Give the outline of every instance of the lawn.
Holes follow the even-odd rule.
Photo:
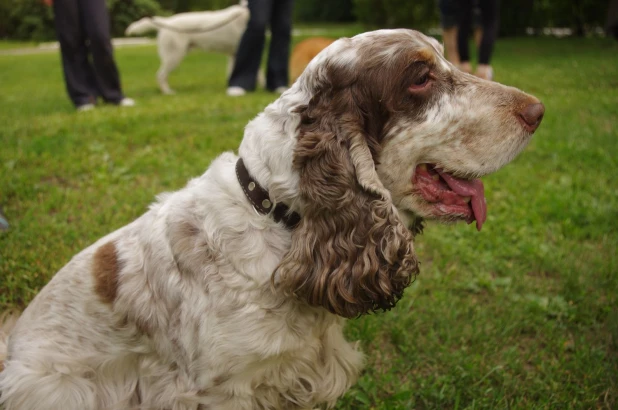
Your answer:
[[[37,44],[33,42],[19,41],[0,41],[0,50],[8,50],[24,48],[31,48],[36,46]]]
[[[359,340],[368,355],[366,370],[357,385],[339,403],[337,409],[618,409],[618,158],[618,43],[600,39],[500,38],[493,61],[497,80],[523,89],[539,97],[546,105],[546,117],[529,146],[511,165],[485,179],[489,219],[480,233],[471,225],[442,226],[431,223],[415,242],[423,270],[395,310],[350,321],[346,329],[349,339]],[[81,249],[143,213],[159,192],[182,188],[188,179],[202,173],[220,152],[237,148],[245,123],[276,97],[263,91],[236,100],[225,97],[225,57],[193,52],[169,79],[178,95],[160,96],[153,77],[159,62],[154,46],[117,49],[117,56],[126,93],[138,101],[137,108],[103,107],[91,112],[75,113],[65,95],[57,53],[0,57],[0,205],[12,225],[9,231],[0,233],[0,310],[24,307],[59,268]]]

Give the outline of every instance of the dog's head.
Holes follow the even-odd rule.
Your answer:
[[[354,317],[371,311],[392,308],[418,272],[418,265],[413,246],[413,234],[419,231],[422,218],[475,221],[480,230],[486,216],[482,183],[477,178],[497,170],[513,159],[525,146],[542,119],[544,108],[537,99],[514,88],[482,80],[459,71],[446,60],[437,41],[412,30],[380,30],[337,41],[314,58],[301,77],[279,101],[279,113],[298,116],[292,163],[297,179],[302,221],[293,233],[293,245],[276,272],[275,283],[313,305],[321,306],[343,317]]]

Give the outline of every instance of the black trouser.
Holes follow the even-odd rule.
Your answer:
[[[499,0],[478,0],[478,4],[481,14],[482,39],[479,49],[478,64],[489,64],[497,33],[499,17]],[[460,16],[458,28],[458,50],[461,62],[466,62],[470,61],[468,44],[470,35],[472,31],[473,0],[461,0],[460,6]]]
[[[53,5],[56,31],[60,45],[65,83],[70,98],[76,106],[96,102],[96,97],[101,97],[106,101],[112,103],[119,103],[123,98],[118,70],[114,60],[113,49],[111,42],[109,14],[106,7],[105,0],[54,0]]]
[[[259,69],[265,42],[265,31],[268,24],[270,24],[271,40],[268,57],[266,76],[266,88],[272,91],[279,87],[288,85],[288,71],[291,35],[293,0],[249,0],[249,7],[251,15],[247,28],[242,37],[236,54],[235,65],[229,80],[229,86],[238,86],[250,91],[254,90],[256,86],[256,80]]]

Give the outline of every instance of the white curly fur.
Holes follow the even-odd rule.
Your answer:
[[[292,244],[291,232],[268,216],[257,214],[244,195],[233,170],[238,157],[226,152],[217,158],[203,175],[190,181],[183,190],[161,195],[143,216],[84,249],[59,271],[22,314],[10,335],[7,350],[0,336],[0,359],[7,355],[0,377],[0,406],[6,410],[159,409],[190,410],[311,409],[320,404],[332,405],[356,381],[364,362],[358,348],[344,339],[342,318],[276,289],[271,276]],[[390,139],[385,140],[378,169],[371,163],[371,154],[359,137],[352,142],[363,147],[352,161],[364,178],[374,181],[380,196],[391,198],[404,217],[411,213],[423,216],[423,206],[411,198],[410,177],[415,165],[429,158],[438,163],[441,155],[448,159],[455,148],[467,155],[471,149],[450,137],[473,116],[461,99],[489,95],[473,107],[484,117],[498,114],[489,105],[498,105],[495,95],[509,96],[504,100],[532,99],[517,90],[474,79],[447,65],[431,40],[419,33],[407,30],[388,30],[337,41],[316,57],[295,85],[248,124],[239,152],[251,174],[270,192],[272,201],[283,202],[302,215],[309,204],[299,200],[299,174],[292,164],[301,120],[297,108],[309,104],[331,69],[352,69],[364,60],[365,46],[387,42],[392,54],[404,50],[432,50],[438,62],[467,87],[467,93],[451,97],[446,87],[425,113],[408,120],[398,112],[397,123],[388,123]],[[531,135],[521,130],[514,115],[501,110],[498,119],[487,118],[487,126],[477,126],[480,140],[499,145],[506,152],[496,155],[498,149],[489,149],[486,157],[476,149],[477,158],[453,161],[466,171],[480,174],[499,168],[521,150]],[[384,70],[396,56],[384,54]],[[427,124],[428,117],[450,124]],[[517,143],[502,143],[500,137],[516,139]]]

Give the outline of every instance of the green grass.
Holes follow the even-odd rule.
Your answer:
[[[602,39],[499,39],[494,60],[496,79],[535,94],[546,104],[546,118],[527,149],[510,166],[485,179],[489,212],[488,220],[481,234],[468,225],[442,226],[430,224],[416,243],[423,271],[394,311],[351,321],[346,329],[350,339],[359,339],[368,355],[367,368],[358,384],[340,402],[337,409],[618,409],[618,72],[618,45]],[[0,204],[11,223],[11,230],[0,234],[0,309],[23,307],[70,257],[98,238],[141,215],[157,193],[181,188],[189,178],[201,174],[218,153],[237,148],[245,124],[275,97],[263,91],[240,99],[225,98],[225,57],[192,53],[170,79],[177,96],[161,96],[153,80],[158,63],[155,47],[118,48],[117,56],[127,94],[137,99],[140,105],[131,109],[104,107],[91,112],[75,114],[65,95],[58,55],[52,54],[0,57]]]
[[[8,50],[22,48],[30,48],[34,47],[38,44],[34,42],[18,41],[0,41],[0,50]]]

